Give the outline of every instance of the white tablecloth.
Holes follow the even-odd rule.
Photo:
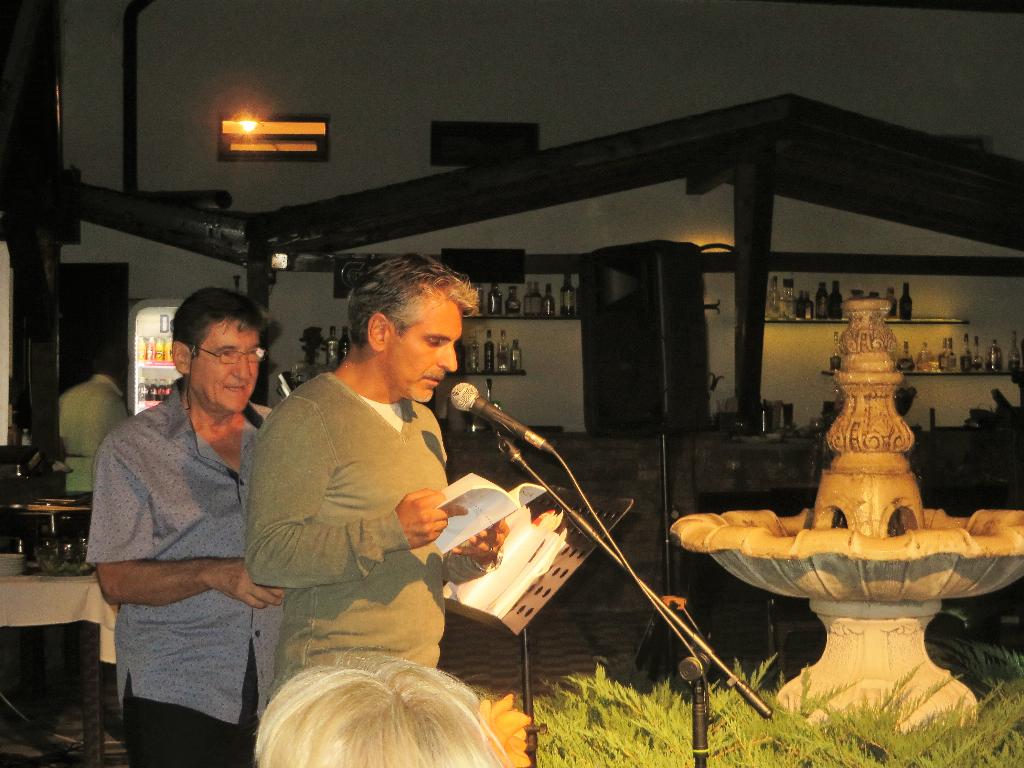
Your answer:
[[[100,628],[100,660],[109,663],[115,663],[114,634],[116,612],[103,598],[95,575],[76,577],[53,577],[37,575],[22,576],[0,577],[0,626],[34,626],[69,623],[82,620],[97,623]]]

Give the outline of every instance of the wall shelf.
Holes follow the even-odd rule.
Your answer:
[[[1011,376],[1013,372],[1007,371],[999,371],[995,372],[985,371],[972,371],[968,372],[952,371],[938,371],[934,372],[918,371],[903,371],[903,376],[932,377],[1001,377]],[[827,376],[832,376],[834,372],[822,370],[821,374]]]
[[[528,321],[532,322],[571,321],[577,321],[580,319],[578,315],[572,316],[537,316],[511,315],[503,314],[501,315],[480,315],[464,317],[463,321]]]
[[[916,318],[909,320],[901,320],[893,318],[887,318],[886,323],[888,325],[970,325],[970,320],[955,318]],[[850,322],[848,318],[840,319],[817,319],[811,320],[789,319],[773,319],[765,318],[765,324],[774,324],[813,325],[846,325]]]
[[[522,376],[526,375],[526,371],[522,370],[514,372],[470,372],[463,370],[459,370],[453,375],[467,377],[471,376],[478,377],[497,377],[518,376]]]

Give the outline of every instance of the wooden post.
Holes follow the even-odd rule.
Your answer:
[[[248,232],[249,240],[248,250],[246,290],[247,296],[269,312],[270,274],[270,259],[269,248],[261,230],[255,228]],[[269,360],[260,366],[256,385],[253,396],[254,401],[261,404],[268,404],[269,380],[268,376]],[[261,346],[267,349],[267,336],[265,332],[261,338]]]
[[[736,254],[735,297],[736,310],[735,355],[736,394],[739,412],[749,432],[760,427],[761,384],[765,305],[768,277],[768,257],[770,253],[774,196],[774,156],[769,150],[752,159],[742,162],[736,167],[734,189],[734,231]]]

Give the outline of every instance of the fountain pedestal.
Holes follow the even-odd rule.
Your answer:
[[[958,707],[972,708],[978,703],[969,689],[931,661],[925,647],[925,628],[941,607],[941,601],[884,603],[844,602],[812,600],[810,606],[824,624],[827,632],[826,647],[820,660],[805,670],[807,681],[801,676],[789,681],[777,696],[781,705],[789,710],[800,710],[805,697],[828,696],[827,709],[839,710],[862,705],[881,707],[898,687],[903,702],[918,704],[909,710],[900,724],[903,729],[913,728],[941,712]],[[809,715],[812,722],[824,719],[828,713],[819,709]]]
[[[804,696],[825,696],[825,707],[811,714],[816,720],[829,711],[864,705],[879,706],[900,690],[900,727],[911,728],[953,707],[969,712],[977,703],[971,692],[928,659],[923,630],[940,608],[942,598],[978,596],[1009,584],[1024,574],[1024,512],[1013,510],[979,510],[968,520],[947,517],[941,510],[924,509],[915,477],[904,455],[913,448],[914,436],[894,407],[894,391],[904,380],[893,364],[894,336],[885,324],[888,300],[854,299],[843,304],[851,323],[841,336],[842,368],[835,376],[843,397],[843,408],[826,437],[835,457],[822,477],[814,508],[782,519],[766,510],[689,515],[673,524],[672,535],[685,548],[709,554],[734,575],[754,585],[784,595],[807,597],[827,629],[827,644],[821,659],[803,672],[807,679],[790,680],[778,694],[781,705],[790,709],[804,709]]]

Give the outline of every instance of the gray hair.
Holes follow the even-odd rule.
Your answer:
[[[392,322],[400,334],[417,322],[423,299],[436,298],[449,300],[456,304],[464,317],[476,314],[478,306],[477,294],[466,276],[428,256],[416,254],[386,258],[369,266],[360,277],[349,298],[348,309],[351,342],[355,345],[363,345],[367,342],[368,322],[378,311]]]
[[[258,768],[364,768],[500,768],[503,762],[489,743],[489,732],[480,719],[478,698],[465,684],[443,672],[400,659],[380,655],[348,656],[341,658],[343,666],[307,668],[289,680],[273,698],[261,720],[255,750]]]

